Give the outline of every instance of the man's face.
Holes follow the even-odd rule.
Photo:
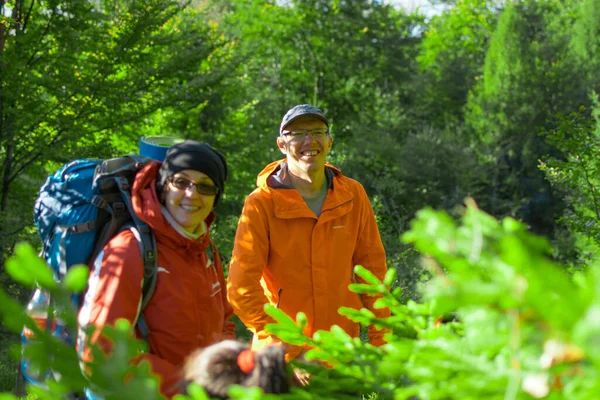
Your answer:
[[[330,151],[332,144],[332,137],[328,134],[323,134],[323,130],[327,130],[327,126],[323,121],[310,116],[306,116],[292,122],[284,130],[282,136],[278,137],[277,143],[282,153],[286,155],[287,159],[288,167],[293,174],[294,171],[303,172],[307,172],[324,168],[327,153]],[[306,134],[307,129],[310,133]]]

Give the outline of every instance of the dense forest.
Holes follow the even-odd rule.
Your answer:
[[[600,101],[600,0],[440,0],[438,14],[426,15],[376,0],[143,0],[0,0],[0,285],[12,299],[25,301],[30,290],[6,273],[5,264],[22,241],[40,247],[32,218],[33,202],[47,175],[74,158],[106,158],[136,152],[141,136],[165,135],[206,141],[225,154],[231,172],[212,233],[227,266],[244,197],[255,187],[256,176],[265,164],[282,157],[275,143],[282,115],[295,104],[310,103],[323,109],[330,119],[334,146],[328,160],[364,185],[373,206],[387,254],[392,293],[380,288],[396,318],[381,324],[393,327],[400,340],[396,352],[356,347],[351,353],[328,351],[327,344],[347,340],[338,335],[316,343],[325,354],[342,363],[342,368],[322,373],[360,387],[359,393],[402,398],[541,398],[503,367],[517,363],[515,346],[533,339],[543,353],[544,338],[579,341],[583,354],[568,359],[588,363],[573,370],[564,367],[548,388],[556,399],[594,398],[600,375],[595,367],[600,351],[590,332],[599,332],[590,312],[600,297],[596,263],[600,232]],[[16,365],[10,349],[20,338],[4,325],[0,329],[0,392],[13,390]],[[536,291],[511,303],[508,265]],[[314,398],[344,398],[325,378],[315,380]],[[459,322],[432,326],[437,316],[462,310],[486,309],[488,314],[465,312]],[[532,313],[519,324],[532,328],[515,336],[509,326],[516,308]],[[407,342],[408,338],[455,343],[454,353]],[[477,261],[467,249],[447,248],[440,241],[472,243],[483,239]],[[476,335],[499,335],[489,324],[502,322],[506,335],[492,343],[479,343]],[[454,298],[440,276],[456,276]],[[363,376],[346,364],[360,358]],[[572,377],[589,377],[589,384],[567,382]],[[364,323],[371,318],[363,314],[351,316]],[[431,268],[423,268],[421,256],[426,255]],[[523,351],[532,359],[533,344]],[[576,322],[589,322],[589,332]],[[437,389],[438,379],[450,385]],[[533,367],[520,358],[523,369]],[[556,310],[553,317],[544,308]]]

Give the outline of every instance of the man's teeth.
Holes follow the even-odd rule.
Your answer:
[[[195,206],[184,205],[180,205],[180,207],[188,211],[195,211],[199,210],[199,207]]]
[[[301,154],[308,156],[316,156],[318,153],[318,151],[314,150],[316,151],[305,151]]]

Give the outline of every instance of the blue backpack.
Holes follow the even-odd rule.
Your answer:
[[[149,226],[140,220],[133,211],[131,203],[131,189],[136,173],[153,160],[147,157],[136,155],[131,155],[107,160],[79,159],[65,165],[48,178],[40,190],[34,209],[34,221],[42,241],[41,255],[52,269],[58,281],[62,280],[71,267],[78,264],[91,265],[99,253],[112,237],[124,229],[135,229],[144,265],[144,276],[141,307],[137,322],[137,327],[147,341],[149,331],[141,312],[148,303],[155,289],[157,276],[157,255],[155,238]],[[70,332],[55,321],[48,321],[52,316],[41,316],[43,325],[68,343],[74,345],[76,332]],[[47,292],[38,289],[34,293],[28,307],[31,315],[36,308],[41,309],[51,301]],[[21,361],[20,371],[24,381],[39,385],[44,378],[29,370],[27,361],[24,357]],[[21,334],[24,347],[32,338],[31,331],[25,328]],[[75,294],[72,299],[76,309],[80,308],[81,299]]]

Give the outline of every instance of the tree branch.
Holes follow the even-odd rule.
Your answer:
[[[0,238],[7,238],[17,234],[25,229],[25,226],[21,226],[23,227],[17,228],[17,229],[7,233],[0,233]]]
[[[23,31],[26,30],[27,24],[30,19],[33,8],[35,4],[35,0],[32,0],[32,1],[25,17],[23,23]]]
[[[598,200],[594,186],[590,178],[589,173],[587,169],[583,164],[583,159],[580,159],[580,164],[581,164],[584,171],[586,182],[589,188],[591,194],[594,212],[595,212],[597,219],[599,219],[600,221],[600,214],[598,204]]]
[[[14,172],[10,177],[9,175],[7,182],[9,186],[26,168],[27,168],[35,161],[40,158],[40,157],[42,153],[38,152],[28,160],[22,163],[20,167],[18,169],[14,170]]]
[[[55,10],[53,9],[50,14],[50,17],[47,24],[46,25],[43,32],[39,37],[36,44],[35,45],[30,57],[26,64],[26,66],[31,66],[36,55],[38,51],[38,48],[40,44],[43,39],[48,33],[54,18],[55,14]]]

